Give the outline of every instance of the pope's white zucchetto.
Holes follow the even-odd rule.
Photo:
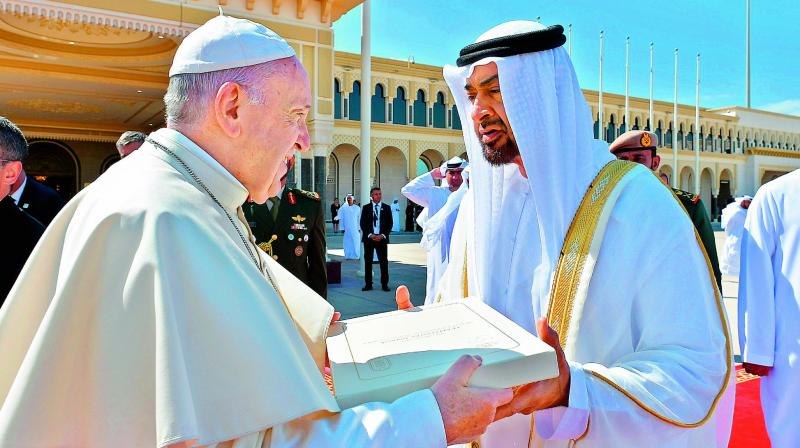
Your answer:
[[[220,15],[210,20],[189,34],[180,45],[176,52],[168,76],[192,73],[204,73],[254,65],[295,56],[295,51],[284,39],[265,26],[249,20]]]

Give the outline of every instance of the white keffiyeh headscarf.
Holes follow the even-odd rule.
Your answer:
[[[539,230],[524,237],[538,240],[541,248],[541,262],[536,269],[532,290],[533,298],[547,299],[552,275],[568,228],[582,198],[594,177],[604,165],[613,159],[606,144],[593,138],[591,113],[578,83],[569,55],[561,46],[554,49],[505,57],[486,57],[464,67],[445,65],[444,76],[453,94],[463,123],[463,133],[471,166],[470,188],[474,193],[473,204],[480,204],[484,212],[475,214],[474,232],[475,256],[477,260],[492,260],[492,236],[517,223],[504,222],[500,213],[503,203],[515,199],[504,194],[511,178],[520,175],[515,164],[493,167],[486,161],[473,125],[472,106],[463,88],[474,67],[494,62],[498,68],[498,75],[504,106],[527,172],[527,180],[535,206]],[[475,42],[546,29],[542,24],[526,21],[513,21],[496,26],[479,37]],[[481,285],[487,285],[493,269],[492,263],[478,263],[476,289],[470,280],[470,291],[481,295]]]

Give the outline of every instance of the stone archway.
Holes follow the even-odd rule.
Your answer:
[[[346,194],[351,193],[355,195],[359,195],[359,192],[354,184],[354,173],[356,178],[360,175],[353,172],[354,161],[358,154],[358,148],[349,144],[340,144],[333,149],[328,159],[328,174],[325,194],[326,194],[325,204],[332,203],[335,197],[339,197],[341,203]]]
[[[121,160],[119,154],[112,154],[104,159],[101,165],[99,173],[102,174],[106,171],[113,165]]]
[[[701,171],[700,180],[700,196],[705,206],[707,213],[712,220],[714,219],[715,211],[713,200],[713,194],[712,189],[714,181],[713,177],[713,173],[709,168],[705,168]]]
[[[679,177],[679,189],[689,192],[692,192],[694,189],[694,173],[691,167],[686,166],[681,169]]]
[[[718,209],[721,210],[729,203],[733,200],[733,196],[734,192],[732,175],[730,169],[724,169],[720,172],[719,181],[719,186],[717,200]]]
[[[441,166],[445,159],[444,155],[438,151],[433,149],[428,149],[421,153],[417,165],[417,172],[414,174],[417,176],[423,174],[424,172],[432,170],[435,167]]]
[[[407,168],[407,161],[405,156],[399,148],[388,146],[381,149],[377,155],[377,160],[380,168],[380,176],[375,175],[379,182],[376,186],[381,188],[383,195],[383,202],[387,204],[391,204],[394,198],[398,198],[401,209],[405,211],[406,201],[400,192],[401,188],[408,183]]]
[[[659,167],[658,172],[658,176],[667,183],[668,186],[671,186],[672,184],[673,169],[671,165],[667,164],[664,164]]]
[[[79,191],[80,168],[78,159],[72,150],[66,145],[60,142],[52,141],[34,141],[29,144],[29,156],[24,162],[24,167],[27,174],[32,177],[57,191],[66,202]]]

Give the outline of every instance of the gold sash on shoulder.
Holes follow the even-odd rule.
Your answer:
[[[625,176],[637,165],[633,163],[615,160],[607,164],[595,178],[581,202],[568,230],[554,274],[547,317],[548,323],[558,333],[561,345],[569,360],[574,351],[575,339],[582,309],[586,299],[589,285],[611,211],[627,180]],[[662,415],[648,406],[641,400],[610,379],[594,371],[589,371],[593,376],[604,381],[630,399],[640,407],[661,420],[681,427],[695,427],[703,425],[711,416],[729,381],[731,370],[729,361],[728,368],[722,387],[705,416],[699,422],[681,422]],[[721,324],[726,337],[727,360],[731,360],[731,348],[727,323],[720,293],[706,252],[695,229],[695,236],[707,263],[710,282],[714,290],[717,308]]]

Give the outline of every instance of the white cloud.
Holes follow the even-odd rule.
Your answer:
[[[779,113],[800,116],[800,99],[790,99],[779,102],[765,105],[760,107],[759,109]]]

